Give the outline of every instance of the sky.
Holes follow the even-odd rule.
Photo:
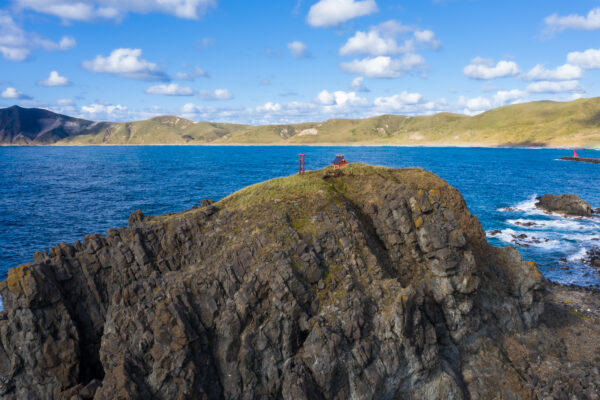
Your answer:
[[[167,0],[0,0],[0,106],[38,107],[86,119],[118,121],[138,120],[160,115],[175,115],[194,120],[258,124],[276,124],[327,120],[331,118],[360,118],[384,114],[417,115],[452,112],[474,115],[499,106],[538,100],[566,101],[600,95],[600,4],[596,1],[533,0],[529,1],[445,0],[279,0],[275,1]]]

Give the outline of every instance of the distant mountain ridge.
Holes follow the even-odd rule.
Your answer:
[[[0,110],[0,145],[40,145],[59,144],[64,145],[143,144],[271,144],[276,145],[325,144],[406,145],[504,146],[563,146],[600,148],[600,98],[589,98],[565,102],[541,101],[500,107],[471,117],[459,114],[441,113],[430,116],[409,117],[397,115],[385,115],[361,119],[333,119],[322,122],[314,122],[256,126],[226,123],[196,122],[173,116],[163,116],[141,121],[129,122],[94,122],[58,114],[42,109],[28,109],[15,106]]]
[[[47,110],[34,108],[24,108],[17,106],[13,106],[5,109],[0,109],[0,144],[7,144],[23,145],[32,144],[52,144],[68,138],[74,137],[80,134],[100,131],[105,123],[99,123],[71,117],[55,113]]]

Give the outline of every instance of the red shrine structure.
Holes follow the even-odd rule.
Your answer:
[[[344,155],[336,155],[336,157],[332,163],[335,170],[336,169],[342,169],[344,168],[348,165],[348,161],[344,158]]]
[[[298,174],[300,175],[304,175],[305,171],[305,154],[299,154],[299,170]]]

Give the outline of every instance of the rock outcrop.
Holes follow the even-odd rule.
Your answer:
[[[537,198],[535,206],[540,209],[550,212],[559,213],[572,216],[581,216],[588,217],[592,215],[592,209],[589,203],[588,203],[576,195],[570,194],[564,194],[558,195],[546,194]]]
[[[0,314],[0,397],[8,399],[372,399],[516,399],[564,393],[586,396],[600,388],[600,377],[591,372],[587,381],[573,379],[561,365],[569,356],[557,333],[539,320],[544,308],[545,281],[534,263],[524,261],[515,249],[489,246],[479,222],[469,212],[459,192],[431,173],[416,169],[396,170],[351,164],[343,173],[330,174],[317,171],[254,185],[217,202],[180,213],[153,217],[136,212],[129,217],[129,227],[109,230],[106,236],[90,235],[72,245],[62,244],[34,255],[35,262],[12,269],[0,287],[5,310]],[[552,382],[561,382],[554,393]]]
[[[591,266],[600,270],[600,247],[596,246],[587,251],[585,257],[582,259],[583,263],[587,264]]]

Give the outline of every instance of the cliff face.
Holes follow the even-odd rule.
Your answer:
[[[0,288],[5,310],[0,315],[0,394],[7,399],[93,398],[98,399],[233,399],[278,398],[311,399],[426,398],[430,399],[521,398],[532,396],[540,379],[534,367],[536,354],[561,350],[558,338],[536,322],[543,310],[544,280],[534,263],[522,261],[517,250],[490,247],[476,218],[470,214],[459,192],[431,173],[416,169],[396,170],[351,164],[341,175],[328,169],[262,183],[243,190],[219,202],[176,214],[151,217],[138,212],[131,215],[128,228],[110,230],[106,236],[92,235],[72,245],[62,244],[45,253],[35,253],[34,262],[11,270]]]

